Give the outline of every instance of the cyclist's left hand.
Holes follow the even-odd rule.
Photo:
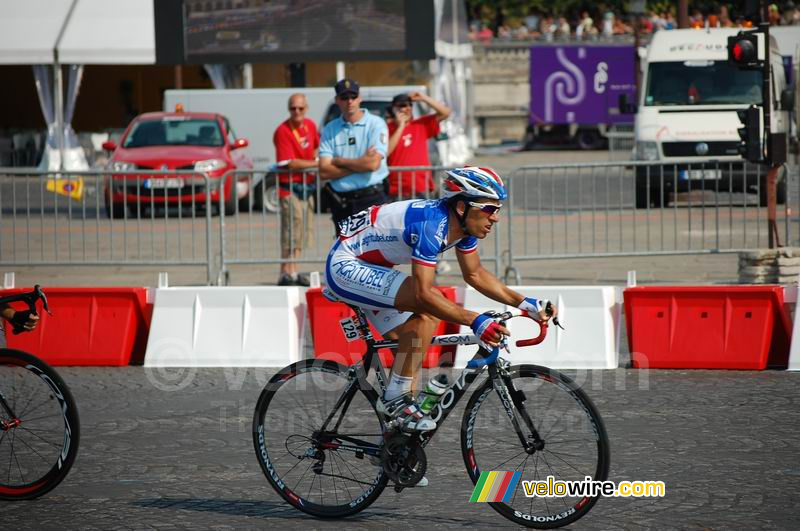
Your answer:
[[[518,308],[527,312],[529,316],[538,322],[546,322],[557,315],[558,311],[556,306],[546,299],[525,298],[519,305]]]

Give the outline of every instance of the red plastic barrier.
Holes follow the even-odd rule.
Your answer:
[[[321,287],[306,290],[306,296],[311,330],[316,358],[334,360],[347,365],[351,365],[358,362],[366,351],[366,343],[361,340],[347,342],[339,324],[340,320],[355,315],[345,303],[330,301],[323,296]],[[429,347],[422,365],[427,368],[436,367],[443,363],[452,363],[455,353],[455,347],[443,347],[438,345]],[[459,329],[458,325],[441,322],[437,328],[435,334],[457,333]],[[386,367],[391,367],[394,359],[393,353],[388,349],[380,349],[381,363]],[[455,302],[456,298],[456,289],[452,287],[437,287],[446,297]],[[373,334],[378,341],[384,338],[370,325]]]
[[[40,323],[34,331],[15,335],[11,333],[11,327],[7,326],[7,342],[9,347],[29,352],[52,365],[107,366],[122,366],[143,361],[153,304],[147,304],[147,288],[83,288],[43,287],[53,317],[40,310]],[[33,288],[0,291],[0,296],[18,294]],[[24,303],[13,303],[16,309],[28,309]]]
[[[788,362],[791,324],[783,303],[783,288],[779,286],[734,286],[682,287],[638,287],[626,289],[624,295],[627,332],[633,367],[643,368],[764,369],[768,366],[785,367]]]

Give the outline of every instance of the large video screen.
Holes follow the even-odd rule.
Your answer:
[[[341,60],[411,58],[433,58],[433,21],[408,20],[409,13],[413,17],[433,17],[432,9],[414,9],[430,2],[414,0],[183,0],[184,55],[187,63],[266,62],[301,62],[317,60]],[[424,29],[430,26],[429,46],[420,45],[419,39],[427,40],[416,29],[408,30],[416,26]]]

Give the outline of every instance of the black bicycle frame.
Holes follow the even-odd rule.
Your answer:
[[[348,305],[356,314],[358,321],[356,326],[367,346],[366,352],[363,358],[363,363],[352,366],[350,370],[355,377],[337,402],[332,411],[322,426],[322,433],[335,434],[343,419],[349,405],[357,391],[356,382],[364,389],[371,388],[381,396],[386,387],[386,376],[377,353],[381,348],[396,348],[399,344],[393,340],[375,341],[364,313],[359,307]],[[465,368],[458,379],[444,392],[428,414],[437,424],[437,429],[419,433],[419,442],[423,447],[428,444],[445,420],[450,414],[471,385],[488,367],[490,377],[494,380],[498,378],[497,368],[494,364],[473,369]],[[511,401],[502,400],[505,408],[523,444],[527,444],[514,415],[513,396]],[[373,362],[377,363],[375,371],[379,386],[379,390],[366,380]],[[490,355],[481,345],[473,359],[481,359]],[[339,417],[331,432],[325,429],[336,415],[339,410]],[[532,430],[533,424],[525,414],[526,423]],[[366,442],[368,449],[375,445]]]

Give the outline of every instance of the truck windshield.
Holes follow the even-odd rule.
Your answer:
[[[684,105],[761,104],[762,71],[740,70],[724,61],[704,61],[664,62],[650,63],[645,98],[645,106]]]
[[[123,148],[133,148],[164,145],[188,145],[220,147],[224,145],[223,137],[216,121],[208,119],[193,119],[168,117],[163,119],[149,120],[143,120],[135,123],[123,144]]]

